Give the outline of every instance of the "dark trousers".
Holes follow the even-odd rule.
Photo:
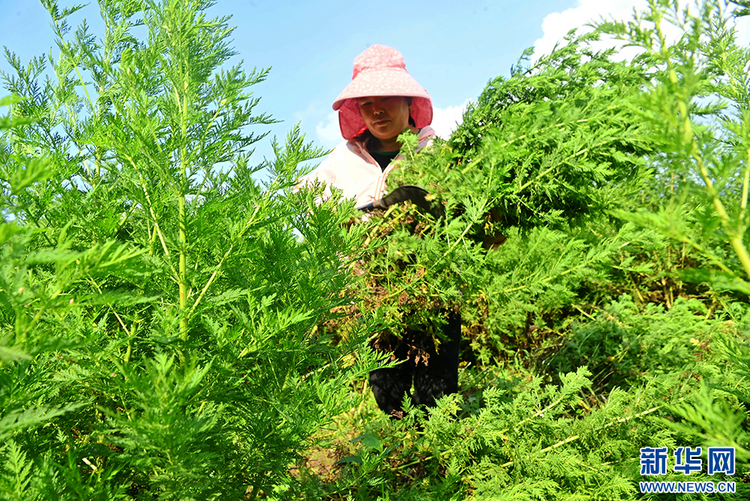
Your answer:
[[[461,334],[461,319],[459,313],[449,313],[447,321],[441,328],[443,335],[437,348],[431,332],[408,330],[393,350],[395,358],[401,362],[395,367],[372,371],[368,377],[376,402],[381,410],[395,418],[403,417],[402,403],[404,396],[410,391],[413,380],[414,388],[411,398],[414,405],[434,407],[436,400],[445,395],[458,392],[458,376],[459,350]]]

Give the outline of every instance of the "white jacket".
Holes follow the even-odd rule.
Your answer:
[[[375,159],[370,155],[362,141],[351,139],[338,145],[314,171],[301,181],[300,185],[318,180],[342,190],[344,198],[354,198],[356,207],[364,205],[383,197],[386,187],[386,178],[395,166],[392,161],[383,172]],[[418,134],[418,151],[432,144],[435,133],[431,127],[423,127]],[[327,186],[323,197],[330,197],[331,191]],[[401,154],[393,160],[402,159]]]

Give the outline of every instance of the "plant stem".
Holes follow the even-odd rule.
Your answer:
[[[211,276],[204,287],[201,291],[198,297],[188,313],[186,321],[190,318],[218,274],[226,259],[230,256],[232,251],[234,248],[234,243],[232,243],[219,262],[213,272]],[[255,222],[255,218],[259,211],[261,206],[257,205],[252,215],[238,235],[237,238],[241,238],[250,227]]]
[[[647,410],[641,413],[631,416],[618,419],[606,424],[597,430],[595,431],[602,431],[618,424],[627,422],[635,418],[643,417],[656,411],[664,407],[664,405],[660,405]],[[550,446],[540,450],[538,454],[544,454],[571,442],[579,439],[582,435],[574,435],[569,437]],[[509,461],[499,467],[504,468],[514,464],[514,461]]]
[[[132,335],[131,333],[122,319],[111,305],[109,308],[115,316],[118,322],[128,336]],[[93,277],[89,275],[88,279],[90,283],[92,283],[99,292],[100,294],[104,293],[99,285]]]
[[[712,199],[716,211],[720,218],[722,225],[727,233],[729,241],[738,257],[748,278],[750,278],[750,254],[744,244],[742,236],[730,225],[730,218],[719,196],[714,187],[704,162],[698,151],[694,137],[692,141],[691,155],[698,165],[701,177],[706,185],[708,192]]]
[[[176,278],[177,278],[177,273],[171,261],[169,251],[159,225],[157,216],[153,208],[153,204],[150,198],[145,180],[141,173],[139,175],[142,186],[149,208],[149,213],[153,219],[155,235],[158,236],[163,250],[167,259],[166,260]],[[138,168],[130,157],[129,160],[134,168]]]
[[[741,209],[739,217],[741,223],[744,218],[746,209],[748,204],[748,194],[750,183],[750,147],[746,152],[746,167],[744,172],[742,194],[741,203],[740,205]]]
[[[188,292],[186,275],[187,263],[186,211],[185,202],[185,193],[187,185],[187,169],[186,162],[188,161],[186,152],[187,130],[187,94],[189,83],[186,75],[182,97],[181,118],[181,128],[182,142],[180,150],[180,182],[178,200],[179,247],[179,275],[178,279],[179,287],[179,296],[181,317],[180,324],[180,335],[183,341],[187,339],[188,331],[187,298]]]

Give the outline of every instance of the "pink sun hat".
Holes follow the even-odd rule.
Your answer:
[[[358,108],[357,97],[396,96],[413,97],[410,115],[418,129],[428,126],[432,122],[433,110],[430,96],[406,70],[402,54],[395,49],[382,45],[372,45],[354,59],[352,80],[339,95],[333,104],[333,109],[339,111],[339,122],[342,135],[347,140],[363,132],[366,127]]]

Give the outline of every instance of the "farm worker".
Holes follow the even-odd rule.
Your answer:
[[[383,45],[373,45],[354,59],[352,80],[333,102],[333,109],[338,111],[340,130],[345,141],[336,147],[306,181],[318,180],[342,190],[344,198],[354,198],[357,206],[362,206],[382,197],[385,193],[387,176],[396,166],[393,161],[399,159],[400,142],[397,137],[408,128],[418,135],[418,151],[430,145],[436,133],[429,126],[434,115],[430,96],[407,71],[401,52]],[[396,367],[376,370],[370,374],[369,381],[379,408],[396,419],[403,417],[402,402],[414,383],[412,402],[416,405],[434,406],[436,399],[458,390],[458,370],[461,321],[458,313],[448,313],[447,323],[442,328],[441,343],[436,347],[433,336],[434,328],[427,327],[423,330],[405,332],[400,340],[388,346],[399,363]],[[376,341],[374,348],[384,349]]]

